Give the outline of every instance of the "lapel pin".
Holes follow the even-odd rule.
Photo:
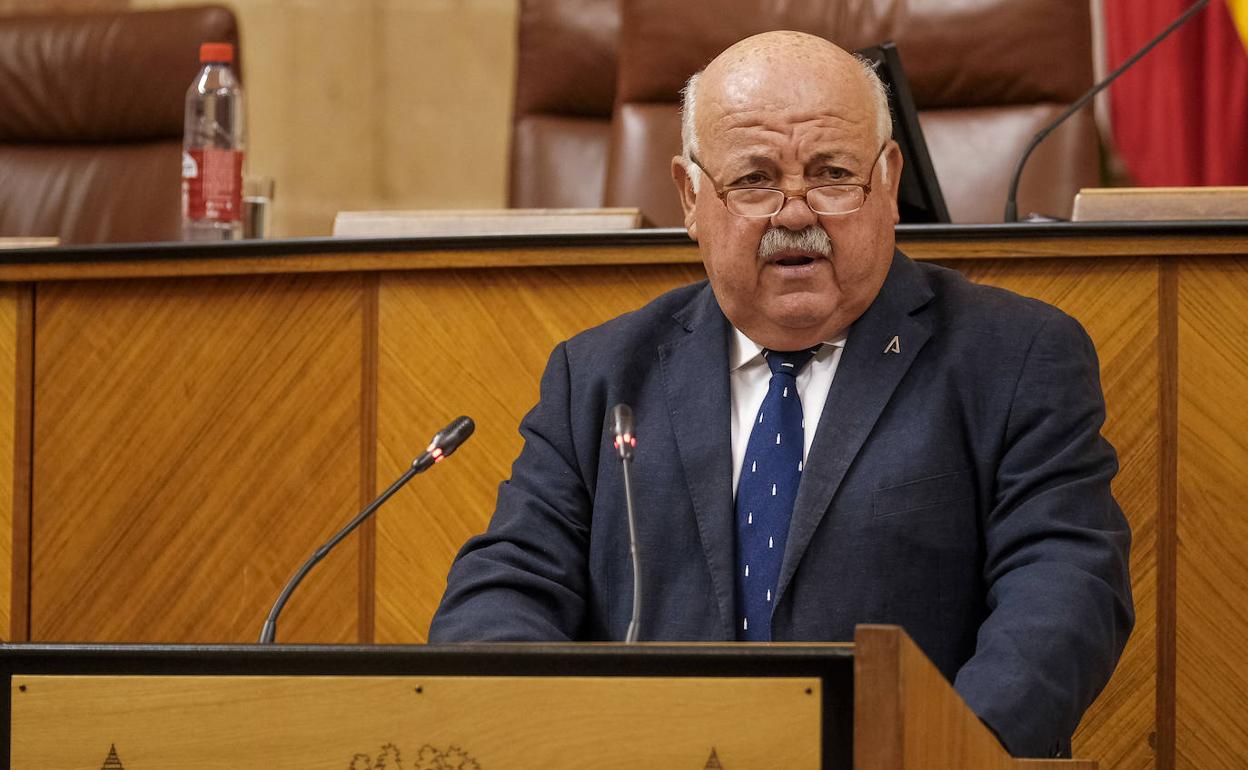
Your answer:
[[[899,336],[895,335],[890,341],[884,350],[884,353],[900,354]]]

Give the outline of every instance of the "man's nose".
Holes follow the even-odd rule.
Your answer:
[[[786,194],[786,198],[780,210],[772,218],[772,225],[790,230],[799,231],[816,223],[818,218],[806,201],[804,194],[798,193]]]

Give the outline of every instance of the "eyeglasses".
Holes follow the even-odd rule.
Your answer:
[[[803,198],[813,212],[820,215],[843,215],[853,213],[862,208],[872,188],[869,183],[851,183],[813,186],[792,192],[770,187],[735,187],[724,189],[691,153],[689,158],[706,175],[716,194],[731,213],[744,217],[770,217],[780,212],[791,198]],[[886,145],[881,147],[874,160],[866,178],[870,180]]]

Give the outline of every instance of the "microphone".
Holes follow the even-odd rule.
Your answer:
[[[1023,169],[1030,155],[1044,139],[1071,116],[1080,110],[1096,95],[1129,69],[1140,59],[1207,5],[1210,0],[1198,0],[1160,34],[1129,58],[1121,65],[1072,104],[1047,126],[1034,136],[1022,155],[1017,165],[1009,188],[1005,210],[1004,221],[1008,223],[1018,221],[1016,199]]]
[[[411,464],[413,468],[420,467],[416,472],[421,472],[433,464],[439,462],[448,457],[471,436],[475,429],[475,422],[467,416],[460,416],[451,422],[447,427],[436,433],[424,453]]]
[[[641,574],[630,470],[631,463],[636,445],[636,437],[633,431],[634,423],[632,410],[627,404],[621,403],[613,407],[610,413],[615,446],[622,464],[629,539],[629,548],[633,574],[633,600],[631,617],[624,641],[628,644],[637,643],[639,634],[639,620],[641,608]]]
[[[259,644],[273,644],[276,632],[277,619],[294,591],[313,567],[323,559],[341,541],[369,517],[413,477],[449,456],[474,432],[475,425],[472,419],[466,416],[460,416],[435,435],[424,453],[415,459],[407,471],[345,526],[312,554],[296,572],[282,590],[266,618],[259,639]]]
[[[632,410],[627,404],[622,403],[616,405],[611,412],[613,431],[615,438],[614,444],[622,460],[631,460],[636,444],[636,439],[633,433],[634,420]]]

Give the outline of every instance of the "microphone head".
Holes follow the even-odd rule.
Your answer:
[[[439,460],[451,454],[465,441],[472,435],[475,429],[475,422],[469,416],[460,416],[434,436],[426,452],[434,453]]]
[[[630,405],[621,403],[614,406],[611,411],[612,433],[614,437],[614,445],[622,459],[631,459],[636,445],[636,438],[634,432],[634,418]]]
[[[621,403],[614,406],[611,411],[613,434],[618,436],[626,433],[631,435],[633,431],[634,420],[632,411],[630,406],[624,403]]]

